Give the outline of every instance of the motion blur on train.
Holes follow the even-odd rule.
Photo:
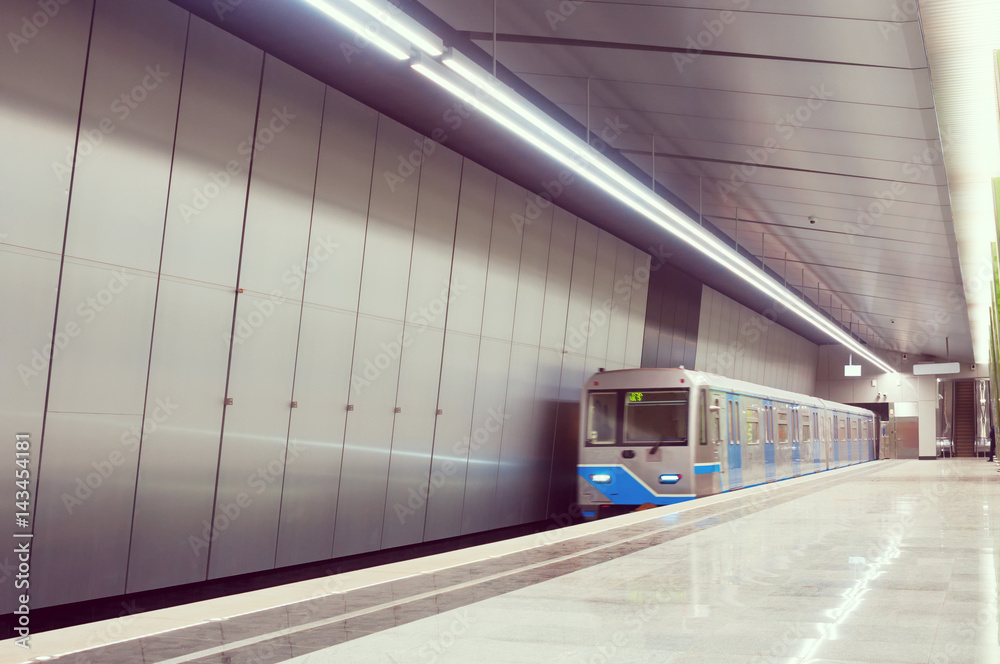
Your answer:
[[[587,380],[582,393],[578,474],[578,501],[586,518],[641,506],[665,505],[869,461],[875,457],[874,439],[876,423],[874,414],[868,410],[702,372],[679,369],[637,369],[596,373]]]

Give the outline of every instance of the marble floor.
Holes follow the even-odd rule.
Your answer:
[[[219,664],[287,662],[298,664],[368,663],[409,664],[551,662],[557,664],[638,663],[663,664],[833,664],[837,663],[928,664],[1000,663],[997,604],[1000,533],[1000,478],[995,465],[979,460],[878,462],[467,550],[305,584],[274,591],[137,616],[119,637],[84,644],[86,634],[108,633],[114,622],[38,635],[31,661],[50,658],[65,664],[118,662]],[[8,641],[0,654],[0,662],[12,660]]]

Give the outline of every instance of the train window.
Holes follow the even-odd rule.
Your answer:
[[[778,443],[789,443],[789,434],[788,413],[779,411],[777,415],[777,439]]]
[[[617,428],[617,413],[618,395],[614,391],[604,393],[591,393],[588,412],[588,442],[592,444],[615,444]]]
[[[760,444],[760,433],[759,412],[755,409],[751,408],[746,410],[747,433],[747,444]]]
[[[839,432],[839,437],[836,439],[839,441],[843,441],[847,440],[846,437],[846,427],[844,418],[838,418]]]
[[[625,402],[625,444],[644,443],[663,445],[687,445],[688,396],[686,390],[669,390],[671,391],[644,392],[642,402]]]
[[[712,430],[714,438],[712,442],[719,442],[722,440],[721,425],[721,410],[720,401],[717,397],[714,401],[715,410],[712,412],[713,424]]]
[[[858,440],[858,424],[856,420],[851,422],[851,440]]]
[[[801,443],[811,443],[811,430],[810,417],[808,416],[803,418],[802,417],[801,438]]]

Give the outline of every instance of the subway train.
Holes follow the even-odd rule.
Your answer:
[[[640,506],[665,505],[869,461],[874,458],[875,415],[867,410],[707,373],[682,369],[637,369],[601,372],[589,377],[582,391],[578,472],[578,503],[585,519]]]

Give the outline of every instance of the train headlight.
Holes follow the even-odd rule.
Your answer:
[[[659,476],[659,482],[662,484],[666,484],[670,485],[678,483],[682,479],[682,475],[678,474],[664,474]]]
[[[612,476],[609,474],[592,474],[589,478],[592,483],[599,484],[610,484],[612,480]]]

